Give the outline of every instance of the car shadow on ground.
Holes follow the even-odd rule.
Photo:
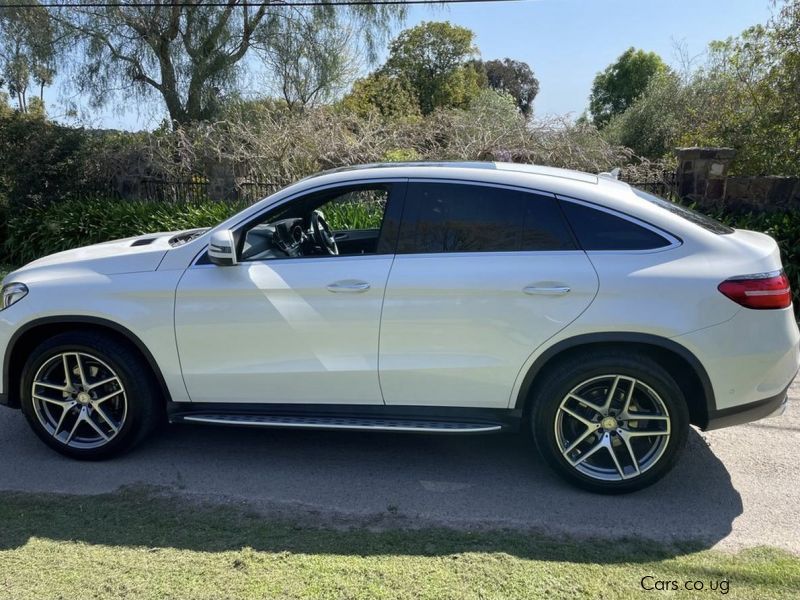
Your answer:
[[[742,513],[742,502],[725,468],[694,429],[686,450],[676,468],[662,481],[644,491],[622,496],[600,496],[572,488],[552,473],[538,456],[530,440],[520,434],[477,436],[444,436],[238,429],[173,425],[125,457],[98,463],[80,463],[60,457],[40,444],[17,415],[0,425],[0,489],[61,494],[105,494],[136,485],[185,498],[182,505],[200,500],[202,505],[223,505],[229,511],[272,515],[301,527],[333,527],[345,531],[360,524],[379,531],[403,528],[406,536],[425,536],[432,528],[443,527],[462,533],[501,530],[553,539],[612,539],[651,543],[674,554],[710,547],[730,533],[734,519]],[[177,537],[154,540],[141,539],[147,527],[114,528],[119,539],[107,539],[94,528],[42,531],[40,522],[31,520],[28,530],[22,521],[14,540],[6,539],[2,546],[24,544],[28,536],[39,536],[127,545],[187,545],[207,552],[220,549],[214,540]],[[239,545],[282,550],[272,543],[245,535]],[[335,543],[322,543],[294,550],[312,552],[337,552]],[[497,551],[530,555],[531,550],[497,547]],[[342,540],[342,551],[370,552],[351,547]]]

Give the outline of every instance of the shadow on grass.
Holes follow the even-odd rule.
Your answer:
[[[0,436],[15,452],[0,451],[0,484],[7,489],[37,490],[41,493],[0,492],[0,548],[20,547],[33,537],[126,547],[173,548],[216,553],[245,547],[272,552],[354,555],[446,555],[464,552],[499,552],[522,558],[604,564],[658,560],[706,549],[730,533],[733,520],[742,512],[742,503],[725,468],[694,430],[677,468],[661,482],[639,493],[612,497],[589,494],[566,485],[543,465],[528,439],[515,435],[456,437],[240,430],[204,427],[173,427],[126,457],[101,463],[79,463],[59,457],[32,440],[33,436],[0,424]],[[121,491],[91,495],[58,495],[54,491],[82,494],[116,488]],[[278,511],[263,510],[266,504],[284,507]]]
[[[579,539],[564,537],[558,539],[535,533],[525,533],[509,530],[469,532],[445,528],[368,530],[362,527],[332,528],[305,525],[285,519],[271,519],[235,505],[217,505],[165,494],[158,489],[138,487],[124,489],[114,493],[92,496],[75,496],[10,492],[0,493],[0,549],[11,549],[23,546],[32,537],[97,545],[156,549],[169,548],[213,553],[239,550],[243,548],[274,553],[350,555],[354,556],[397,555],[441,556],[471,552],[508,554],[520,558],[602,564],[650,562],[701,550],[703,545],[698,543],[663,545],[640,540],[625,539],[610,543],[606,540]]]

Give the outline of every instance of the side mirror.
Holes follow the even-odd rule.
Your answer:
[[[208,250],[208,257],[210,262],[219,266],[233,266],[238,264],[233,234],[232,230],[224,230],[214,232],[211,237]]]

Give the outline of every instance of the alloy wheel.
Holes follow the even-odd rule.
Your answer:
[[[31,391],[34,411],[39,423],[52,437],[68,447],[79,449],[92,449],[104,446],[117,436],[125,423],[128,408],[126,391],[119,376],[109,365],[91,354],[80,352],[64,352],[49,358],[39,369],[34,378]]]
[[[561,401],[554,422],[556,440],[563,457],[572,468],[593,479],[604,481],[619,481],[638,477],[658,463],[667,448],[671,433],[671,422],[669,412],[663,400],[650,386],[635,378],[622,375],[611,374],[591,378],[574,387]]]

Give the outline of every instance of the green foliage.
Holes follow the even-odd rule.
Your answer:
[[[627,50],[613,63],[595,77],[591,92],[589,110],[596,126],[603,127],[613,116],[624,112],[643,93],[652,77],[661,72],[667,71],[667,67],[658,54],[631,47]]]
[[[379,229],[382,222],[385,207],[381,203],[353,202],[339,202],[327,205],[324,209],[324,215],[332,229],[341,231],[346,230]]]
[[[375,113],[388,120],[412,119],[420,116],[420,108],[414,91],[406,80],[380,72],[375,72],[355,82],[350,92],[341,100],[339,107],[362,118],[366,118]]]
[[[22,264],[52,253],[96,243],[150,233],[215,226],[244,207],[221,202],[187,203],[169,203],[80,199],[47,204],[37,204],[14,211],[8,218],[3,262]]]
[[[527,117],[531,116],[533,112],[533,102],[539,90],[539,82],[529,65],[524,62],[506,58],[487,61],[473,61],[476,70],[486,78],[486,85],[493,90],[511,95],[515,100],[517,108]]]
[[[85,154],[92,139],[84,130],[60,126],[45,120],[42,115],[31,113],[27,114],[16,112],[5,115],[0,114],[0,172],[0,195],[5,195],[12,204],[34,201],[49,201],[68,195],[81,187],[85,182]]]
[[[408,82],[415,94],[423,115],[429,114],[438,107],[466,107],[480,89],[481,77],[477,70],[467,62],[478,52],[474,42],[474,34],[471,30],[445,22],[425,22],[404,31],[391,43],[389,56],[383,68],[384,73]]]
[[[719,146],[736,148],[737,153],[730,172],[751,175],[800,175],[800,23],[800,0],[788,1],[769,23],[752,27],[737,37],[712,43],[708,60],[702,67],[681,76],[664,70],[652,77],[643,92],[625,112],[612,118],[603,131],[609,141],[630,147],[640,156],[658,158],[671,153],[676,146]]]

